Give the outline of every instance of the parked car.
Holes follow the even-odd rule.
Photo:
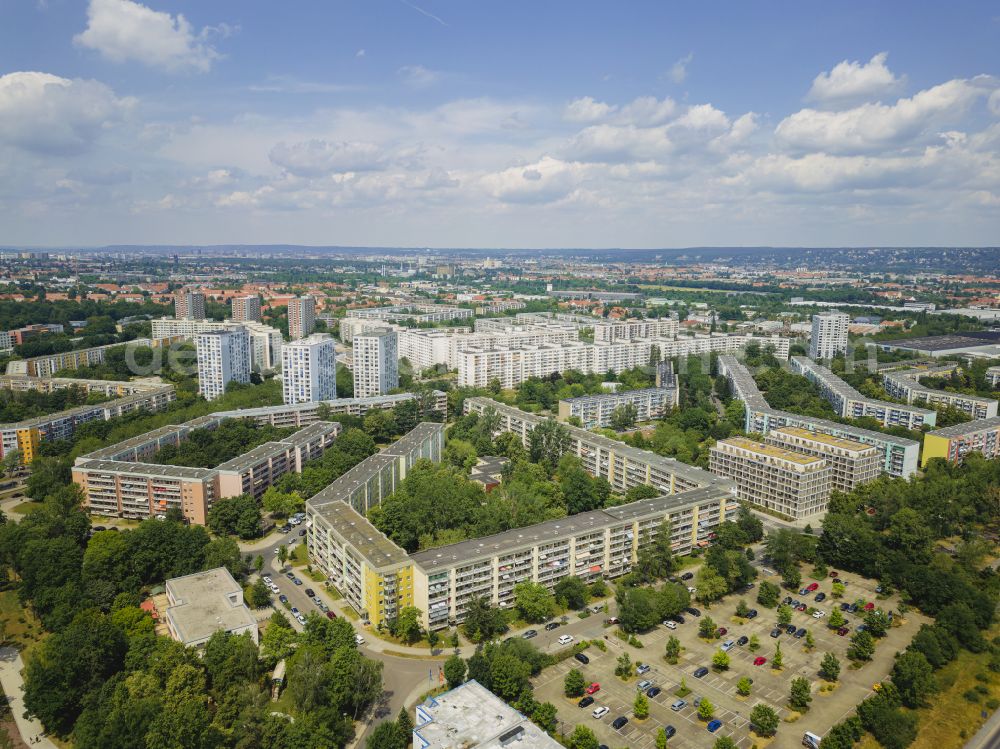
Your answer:
[[[681,575],[681,580],[688,580],[693,579],[694,575],[694,574],[690,572],[685,573]]]
[[[875,604],[871,602],[867,603],[866,603],[864,607],[864,611],[870,611],[874,610],[875,606]]]
[[[764,656],[759,656],[754,659],[753,664],[755,666],[761,666],[766,664],[767,660]]]
[[[272,582],[272,578],[266,575],[262,577],[262,579],[265,583],[266,584],[270,585]]]
[[[588,695],[580,699],[578,703],[578,707],[584,708],[594,703],[594,698]]]
[[[794,634],[795,639],[799,639],[804,638],[807,632],[805,628],[799,628]]]
[[[805,603],[800,603],[795,609],[801,612],[802,612],[806,611],[808,607]]]
[[[679,711],[683,709],[688,704],[686,700],[680,699],[676,699],[671,705],[671,710],[675,711]]]
[[[573,656],[577,661],[583,664],[589,664],[589,657],[583,653],[577,653]]]
[[[295,577],[293,578],[293,582],[296,586],[300,586],[303,584],[301,579]]]
[[[668,725],[663,728],[665,734],[668,739],[673,737],[676,733],[676,729],[673,725]]]
[[[652,698],[661,693],[661,689],[657,686],[653,686],[646,690],[646,696]]]
[[[365,640],[360,634],[356,634],[355,637],[356,644],[360,646],[361,645],[365,644]]]
[[[560,624],[561,623],[553,621],[546,624],[544,628],[547,631],[551,631],[559,628]]]
[[[648,664],[638,663],[636,668],[636,672],[638,675],[642,675],[648,672],[651,668]]]
[[[315,592],[313,589],[309,588],[305,588],[304,591],[307,596],[311,598],[315,598]]]
[[[753,619],[757,617],[759,612],[755,609],[750,609],[747,614],[746,618],[749,619]]]
[[[701,613],[699,609],[693,607],[689,607],[684,610],[691,615],[696,617],[700,617]]]
[[[736,642],[737,645],[741,647],[745,645],[749,642],[749,638],[746,636],[741,636]]]
[[[601,687],[599,683],[593,682],[587,687],[585,691],[587,695],[592,695],[599,691],[600,691]]]
[[[297,616],[299,613],[299,609],[296,607],[291,607],[291,612],[293,616]]]
[[[841,612],[848,612],[850,609],[850,604],[846,603],[841,603],[840,608]]]
[[[290,571],[286,573],[286,577],[291,580],[294,580],[295,576],[294,572]]]
[[[812,615],[813,618],[818,620],[826,616],[826,612],[822,610],[816,610]]]
[[[667,628],[673,630],[677,628],[677,622],[670,620],[664,620],[663,625]]]
[[[785,596],[787,597],[781,602],[786,605],[789,605],[793,603],[793,599],[789,596]]]
[[[605,619],[605,624],[609,626],[618,624],[619,622],[619,618],[617,617],[611,617],[606,620]]]
[[[653,682],[649,680],[641,680],[637,685],[637,691],[644,691],[652,686]]]
[[[720,649],[724,652],[728,652],[735,646],[735,642],[732,640],[727,640],[721,644]]]
[[[298,535],[300,537],[304,537],[308,531],[304,528],[303,528],[299,530]]]
[[[796,631],[797,627],[793,624],[789,624],[785,626],[785,633],[793,635]]]
[[[831,570],[828,575],[829,578],[838,578],[840,574],[838,571],[832,570]]]
[[[850,628],[846,626],[841,626],[843,627],[838,628],[837,633],[838,635],[843,637],[844,636],[850,631]]]
[[[573,642],[574,639],[572,635],[565,634],[559,637],[557,642],[561,645],[567,645]]]
[[[337,618],[335,613],[332,611],[326,610],[325,614],[327,618],[332,620]]]
[[[716,633],[716,637],[720,637],[724,636],[728,633],[728,629],[724,627],[721,627],[717,629]]]
[[[592,718],[599,719],[603,717],[610,712],[610,707],[602,706],[595,709],[592,713]]]
[[[694,677],[701,678],[708,674],[709,670],[705,667],[700,667],[693,672]]]
[[[613,721],[611,725],[614,730],[619,730],[625,726],[628,722],[628,718],[624,716],[620,716]]]
[[[775,628],[771,630],[770,635],[773,638],[777,638],[781,635],[783,630],[779,627],[775,627]]]
[[[722,721],[715,719],[710,721],[707,725],[707,730],[711,733],[717,732],[722,725]]]
[[[286,595],[282,594],[283,595],[279,595],[279,601],[282,603],[287,603],[288,599]]]
[[[678,614],[673,617],[673,618],[676,623],[681,624],[685,624],[686,620],[683,615],[679,614]]]
[[[806,586],[806,591],[810,593],[815,591],[819,588],[819,584],[815,582]]]

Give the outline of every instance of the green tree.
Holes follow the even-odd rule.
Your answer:
[[[472,642],[480,642],[489,640],[507,630],[507,625],[502,611],[491,606],[489,600],[484,597],[474,598],[469,602],[463,627],[466,634]]]
[[[210,530],[217,535],[237,535],[242,539],[251,539],[260,536],[260,509],[252,496],[246,495],[217,499],[209,511],[206,523]]]
[[[757,652],[760,648],[760,644],[758,636],[755,634],[751,634],[748,644],[748,649],[752,652]]]
[[[851,639],[851,644],[848,648],[847,653],[847,657],[855,662],[868,661],[873,657],[875,649],[875,642],[871,635],[866,631],[855,632]]]
[[[698,708],[698,715],[701,720],[706,721],[711,720],[714,714],[714,706],[707,698],[703,698]]]
[[[724,671],[729,669],[730,665],[730,658],[727,652],[720,650],[713,655],[712,662],[713,668],[718,671]]]
[[[741,677],[738,681],[736,687],[739,694],[743,696],[749,696],[752,688],[752,681],[747,677]]]
[[[395,721],[384,721],[376,726],[366,740],[366,749],[405,749],[409,741],[409,737],[404,735]]]
[[[278,546],[278,551],[277,555],[278,557],[279,563],[283,568],[288,558],[288,548],[284,545]]]
[[[807,711],[812,700],[809,680],[802,677],[797,677],[792,679],[790,686],[790,697],[789,701],[792,707],[800,712]]]
[[[898,689],[903,705],[912,708],[917,708],[923,705],[927,696],[936,690],[936,684],[933,667],[922,652],[908,649],[896,657],[891,676],[892,682]]]
[[[815,640],[813,635],[811,631],[807,631],[805,637],[804,648],[811,652],[815,647]]]
[[[494,657],[490,665],[490,676],[491,690],[507,702],[515,702],[526,690],[530,690],[530,669],[529,665],[517,657],[508,653],[502,652]]]
[[[646,719],[649,715],[649,702],[647,696],[644,692],[638,692],[634,700],[633,709],[634,716],[638,719]]]
[[[586,583],[580,578],[574,575],[569,575],[562,578],[556,583],[554,591],[557,600],[564,602],[567,607],[574,609],[582,609],[587,603],[589,599],[589,593]]]
[[[772,667],[777,670],[781,670],[783,667],[783,654],[781,649],[780,642],[775,644],[775,652],[772,658]]]
[[[622,653],[617,660],[615,671],[616,675],[624,679],[631,678],[634,674],[634,666],[628,654],[629,653]]]
[[[699,636],[705,639],[716,639],[717,627],[713,619],[706,615],[699,621]]]
[[[820,667],[819,674],[822,678],[828,681],[834,682],[838,680],[841,667],[840,661],[833,652],[827,652],[822,659]]]
[[[515,607],[522,618],[526,621],[533,623],[539,623],[548,620],[555,613],[555,598],[544,585],[527,581],[516,584],[514,588],[515,600]]]
[[[578,724],[569,738],[569,746],[573,749],[599,749],[600,744],[593,731],[588,727],[582,724]]]
[[[836,582],[832,584],[832,598],[837,599],[843,598],[846,591],[846,586],[841,583],[836,583]]]
[[[801,584],[802,580],[801,573],[797,565],[794,565],[787,568],[782,575],[782,581],[785,586],[790,589],[797,589]]]
[[[263,509],[276,518],[286,518],[304,508],[304,500],[298,492],[283,492],[272,484],[265,492],[262,498]]]
[[[555,420],[550,418],[536,425],[528,434],[528,448],[530,457],[533,462],[546,464],[550,471],[558,464],[564,453],[569,449],[571,442],[570,435],[566,427]]]
[[[834,608],[828,619],[828,627],[832,629],[838,629],[846,623],[845,617],[839,608]]]
[[[655,739],[655,749],[667,749],[668,745],[668,738],[665,731],[663,727],[660,727],[657,732]]]
[[[405,606],[400,609],[396,622],[396,631],[398,636],[407,644],[412,644],[421,638],[423,632],[420,621],[421,612],[418,608],[411,606]]]
[[[713,749],[736,749],[736,745],[732,738],[725,736],[720,736],[714,741]]]
[[[268,607],[271,601],[269,589],[262,579],[258,578],[246,591],[247,604],[252,608],[258,609]]]
[[[875,638],[880,638],[886,635],[891,624],[886,613],[880,610],[872,610],[865,615],[865,624],[868,632]]]
[[[751,710],[749,718],[753,728],[754,732],[763,737],[774,736],[779,725],[779,716],[773,708],[764,703],[759,703]]]
[[[666,642],[665,651],[665,658],[668,663],[675,664],[677,663],[681,650],[681,645],[679,639],[671,634]]]
[[[787,625],[791,622],[792,616],[792,610],[790,606],[786,604],[783,604],[778,607],[777,611],[778,623],[782,625]]]
[[[745,601],[741,599],[738,603],[735,611],[735,615],[741,618],[745,618],[749,615],[750,608]]]
[[[757,603],[768,608],[772,608],[777,605],[780,594],[780,588],[775,584],[768,581],[762,581],[758,588]]]
[[[610,428],[616,431],[624,431],[630,429],[635,426],[638,416],[638,409],[635,404],[629,403],[617,407],[613,411],[610,417]]]
[[[465,679],[466,669],[466,662],[459,656],[453,654],[445,661],[443,669],[449,688],[453,689],[463,683]]]
[[[564,692],[567,697],[578,697],[582,695],[586,687],[586,683],[583,675],[581,671],[575,668],[568,671],[564,679]]]
[[[698,599],[705,602],[710,602],[718,600],[729,591],[729,586],[725,578],[721,577],[716,570],[706,564],[701,567],[697,574],[696,580],[697,596]]]

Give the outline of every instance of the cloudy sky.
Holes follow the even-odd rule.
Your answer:
[[[832,3],[514,2],[423,0],[210,0],[4,0],[0,19],[0,244],[60,245],[208,243],[280,243],[462,247],[672,247],[698,245],[1000,245],[1000,8],[989,2]]]

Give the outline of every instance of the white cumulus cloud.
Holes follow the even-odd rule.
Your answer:
[[[221,56],[209,42],[211,35],[228,35],[232,30],[229,26],[208,27],[197,33],[183,15],[172,16],[168,13],[155,10],[132,0],[90,0],[87,29],[73,38],[76,44],[98,52],[107,59],[118,63],[135,61],[151,67],[173,72],[184,71],[206,72]]]
[[[683,83],[686,79],[687,75],[687,66],[693,61],[694,53],[690,53],[675,62],[669,72],[669,76],[674,83],[679,84]]]
[[[363,142],[332,142],[316,139],[290,144],[282,142],[273,147],[268,156],[274,164],[297,176],[310,177],[320,176],[328,174],[377,170],[381,168],[384,161],[381,149],[375,144]]]
[[[6,142],[26,150],[42,154],[75,154],[87,150],[106,126],[121,119],[134,102],[130,99],[116,97],[113,91],[105,84],[92,80],[68,79],[42,72],[15,72],[0,76],[0,142]]]
[[[598,101],[588,95],[574,100],[567,105],[564,114],[564,119],[571,122],[581,122],[588,123],[603,120],[616,111],[617,106]]]
[[[814,79],[807,98],[825,105],[834,105],[872,100],[898,91],[903,83],[903,79],[898,77],[886,66],[888,52],[880,52],[872,57],[868,63],[845,60],[839,63],[829,72],[822,72]]]

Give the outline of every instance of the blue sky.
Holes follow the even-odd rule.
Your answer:
[[[7,0],[0,29],[0,244],[83,245],[114,243],[293,243],[472,247],[997,244],[1000,216],[1000,10],[986,3],[887,3],[515,3],[376,0],[369,2],[172,2],[165,0]]]

